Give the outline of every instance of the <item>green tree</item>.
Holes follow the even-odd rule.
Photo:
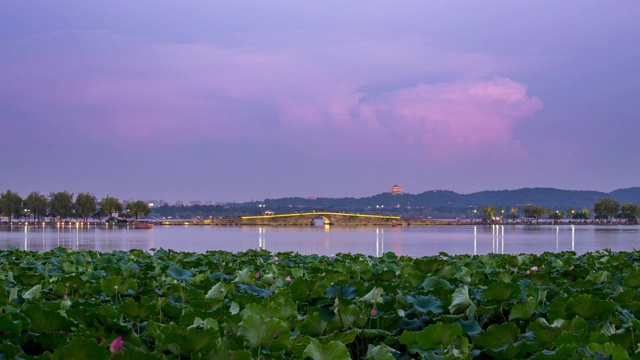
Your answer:
[[[146,203],[142,201],[137,201],[127,204],[126,209],[135,219],[137,222],[138,216],[143,215],[150,215],[151,211],[147,203]]]
[[[529,205],[524,207],[523,208],[523,212],[525,217],[528,218],[535,218],[537,222],[537,220],[545,213],[545,208],[534,205]]]
[[[98,205],[100,209],[102,214],[108,216],[106,217],[111,217],[111,214],[122,211],[123,207],[117,198],[108,196],[102,199],[101,199]]]
[[[621,212],[622,218],[623,218],[627,219],[629,223],[636,222],[640,216],[640,208],[638,204],[632,203],[627,203],[621,206]]]
[[[65,190],[64,192],[51,193],[49,197],[49,208],[51,215],[61,218],[71,217],[74,206],[73,198],[73,194]]]
[[[33,215],[35,221],[40,221],[41,217],[46,216],[47,212],[48,204],[48,200],[46,196],[41,194],[38,192],[31,192],[25,200],[25,206],[28,210],[29,213]]]
[[[613,199],[608,198],[604,198],[595,203],[593,208],[596,218],[605,219],[613,218],[617,216],[620,210],[620,206],[619,202]]]
[[[564,213],[558,210],[549,215],[549,218],[555,220],[559,220],[563,218],[564,214]]]
[[[509,214],[509,218],[514,220],[518,218],[518,209],[516,207],[512,207]]]
[[[18,194],[11,191],[12,190],[8,190],[4,193],[0,194],[0,213],[8,217],[11,223],[12,216],[17,214],[19,216],[21,212],[22,208],[23,200]]]
[[[76,198],[75,205],[76,203],[76,210],[78,214],[82,217],[85,222],[87,221],[88,217],[95,213],[97,209],[97,200],[93,193],[79,193]]]
[[[483,213],[491,219],[495,218],[496,210],[494,206],[487,206],[483,209]]]
[[[580,219],[589,219],[591,215],[591,212],[589,208],[586,207],[582,209],[580,213]]]

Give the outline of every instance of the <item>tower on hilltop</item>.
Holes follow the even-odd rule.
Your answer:
[[[394,195],[402,195],[403,193],[402,189],[401,187],[397,185],[393,185],[391,188],[391,194]]]

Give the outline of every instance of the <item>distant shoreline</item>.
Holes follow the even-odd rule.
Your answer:
[[[532,226],[551,225],[562,226],[575,225],[579,226],[600,225],[618,226],[621,225],[639,225],[639,223],[630,223],[619,221],[603,221],[599,220],[581,221],[544,220],[534,221],[497,221],[442,219],[403,219],[394,224],[386,223],[361,225],[357,224],[333,224],[328,226],[340,228],[359,227],[381,227],[435,226],[504,225],[521,225]],[[248,224],[244,223],[239,219],[206,219],[208,220],[197,219],[143,220],[147,223],[158,226],[184,226],[188,225],[199,226],[236,226],[259,227],[295,227],[314,226],[312,225],[288,224]],[[31,221],[27,222],[22,221],[9,223],[7,221],[0,223],[0,227],[22,226],[37,227],[101,227],[118,228],[135,227],[136,222],[118,223],[94,222],[68,221],[60,222],[56,221],[36,222]]]

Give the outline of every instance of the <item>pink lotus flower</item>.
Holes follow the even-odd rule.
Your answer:
[[[538,267],[536,266],[534,266],[532,267],[531,268],[532,271],[537,271],[538,269]]]
[[[377,310],[376,308],[372,308],[371,312],[371,316],[375,316],[377,314]]]
[[[121,336],[118,337],[112,341],[109,347],[110,352],[113,354],[119,353],[122,350],[123,346],[123,341]]]
[[[258,272],[256,272],[255,277],[258,278],[260,277],[260,273]]]
[[[291,280],[290,276],[286,276],[285,280],[287,281],[291,281]]]
[[[279,259],[277,256],[274,256],[273,259],[273,261],[277,263]]]
[[[574,265],[571,265],[570,270],[574,270]]]

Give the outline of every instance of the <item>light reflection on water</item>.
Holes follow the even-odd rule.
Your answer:
[[[274,252],[292,251],[307,254],[331,255],[341,252],[381,256],[384,252],[391,251],[399,255],[420,256],[434,255],[443,252],[450,254],[525,253],[571,251],[581,253],[606,249],[620,251],[640,248],[640,226],[572,225],[483,225],[404,227],[360,227],[354,228],[336,227],[225,227],[182,225],[157,225],[150,229],[119,228],[99,226],[78,226],[73,224],[57,227],[27,226],[19,225],[0,227],[0,249],[18,248],[33,251],[47,250],[60,246],[75,250],[87,249],[106,252],[117,250],[161,248],[192,252],[204,252],[210,250],[221,250],[235,252],[261,248]]]

